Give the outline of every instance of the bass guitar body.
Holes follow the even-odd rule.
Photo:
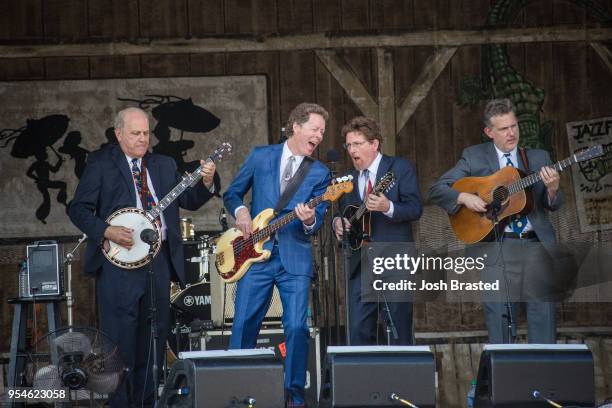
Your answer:
[[[521,179],[524,175],[522,171],[513,167],[509,166],[501,169],[492,175],[484,177],[466,177],[456,181],[452,187],[458,191],[477,195],[487,203],[487,211],[483,213],[474,212],[464,206],[460,208],[458,212],[450,216],[451,226],[459,240],[468,244],[485,240],[493,231],[497,223],[506,222],[509,217],[516,214],[527,214],[533,209],[533,198],[530,190],[523,190],[512,193],[507,189],[509,185]]]
[[[230,228],[217,240],[216,247],[216,264],[217,270],[222,279],[227,283],[238,281],[247,271],[252,264],[265,261],[270,258],[271,252],[263,248],[264,243],[269,240],[269,238],[253,243],[252,240],[245,241],[242,232],[236,228]],[[266,227],[275,216],[273,208],[269,208],[257,214],[252,223],[252,228],[253,234]]]

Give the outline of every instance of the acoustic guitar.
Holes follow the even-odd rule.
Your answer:
[[[516,167],[506,166],[490,176],[482,177],[467,177],[457,180],[451,187],[458,191],[477,195],[487,203],[487,211],[482,213],[472,211],[462,205],[458,212],[450,216],[451,227],[459,240],[468,244],[478,242],[488,238],[497,224],[506,221],[508,217],[518,214],[529,214],[533,207],[533,199],[530,189],[532,185],[541,180],[539,172],[527,175]],[[559,172],[576,163],[583,162],[603,155],[603,149],[601,145],[596,145],[580,151],[569,157],[556,163],[552,167]]]
[[[228,229],[216,242],[216,266],[221,279],[227,283],[235,282],[242,278],[253,263],[262,262],[268,259],[272,253],[268,250],[264,250],[263,246],[273,233],[297,218],[295,210],[269,223],[276,216],[274,209],[269,208],[260,212],[254,219],[252,223],[252,233],[247,239],[243,239],[243,233],[237,228]],[[342,194],[351,192],[353,188],[352,175],[337,178],[335,183],[330,185],[323,194],[312,199],[306,204],[309,208],[314,208],[324,201],[336,201]]]
[[[364,202],[360,206],[352,205],[348,205],[344,210],[342,216],[348,220],[351,225],[349,232],[348,238],[351,249],[355,250],[359,250],[365,241],[365,242],[369,241],[368,231],[371,231],[371,214]],[[386,172],[383,176],[376,184],[372,190],[372,194],[386,193],[396,182],[393,172]]]

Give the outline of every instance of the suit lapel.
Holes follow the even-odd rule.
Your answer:
[[[282,154],[283,144],[278,144],[273,146],[271,157],[269,161],[270,166],[270,170],[269,172],[272,176],[272,180],[271,184],[275,202],[278,202],[280,195],[280,162]],[[262,159],[265,160],[265,158]]]
[[[118,145],[113,147],[112,157],[120,171],[122,175],[125,182],[127,183],[128,189],[131,193],[131,197],[133,205],[136,206],[137,201],[136,196],[136,190],[134,184],[133,176],[125,155]]]
[[[384,175],[389,171],[393,162],[393,160],[390,156],[383,155],[379,164],[375,180],[375,186],[379,182]]]
[[[499,171],[500,169],[499,161],[496,149],[493,142],[490,142],[486,144],[486,157],[488,165],[492,173]]]
[[[166,192],[162,192],[161,187],[161,181],[160,179],[161,175],[159,165],[156,159],[156,157],[148,153],[145,156],[147,168],[148,173],[154,188],[158,200],[161,200]]]

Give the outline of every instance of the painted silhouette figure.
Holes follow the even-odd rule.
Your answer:
[[[49,189],[57,189],[59,190],[56,198],[58,202],[66,206],[67,195],[66,190],[67,186],[65,182],[57,180],[50,180],[50,173],[57,173],[61,167],[63,160],[58,153],[54,151],[57,157],[57,163],[53,166],[47,161],[48,157],[45,146],[35,153],[36,160],[27,170],[26,175],[35,181],[37,187],[43,197],[43,201],[36,211],[36,218],[45,224],[50,211],[51,202],[50,198]]]
[[[64,140],[63,145],[58,149],[60,153],[68,154],[75,162],[75,167],[74,172],[78,179],[80,179],[85,167],[86,163],[87,156],[90,152],[82,147],[79,146],[82,140],[81,132],[77,131],[72,131],[67,134]]]

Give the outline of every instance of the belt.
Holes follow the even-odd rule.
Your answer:
[[[521,233],[511,232],[504,232],[503,235],[504,238],[521,239],[530,239],[537,238],[535,231],[531,230],[526,232]]]

